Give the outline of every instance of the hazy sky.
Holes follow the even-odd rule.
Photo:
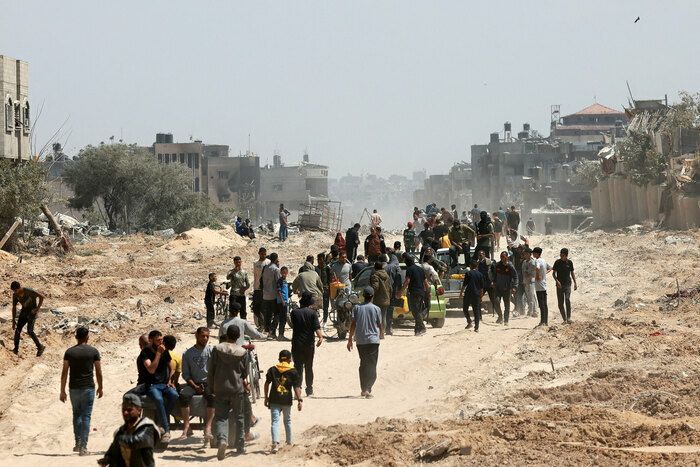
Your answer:
[[[617,109],[627,102],[627,79],[636,98],[675,98],[679,90],[700,90],[700,62],[694,56],[700,1],[497,1],[277,1],[46,1],[24,0],[2,3],[0,19],[0,53],[30,62],[30,97],[35,109],[45,104],[38,126],[38,141],[45,141],[67,117],[68,153],[123,133],[124,140],[150,146],[159,130],[173,132],[177,142],[193,138],[231,146],[232,155],[246,150],[250,132],[253,150],[267,163],[277,147],[287,163],[297,162],[307,147],[313,161],[331,165],[331,176],[362,172],[410,174],[415,169],[444,174],[454,162],[469,159],[469,145],[483,143],[509,119],[517,131],[524,121],[548,134],[550,104],[560,104],[564,116],[597,101]]]

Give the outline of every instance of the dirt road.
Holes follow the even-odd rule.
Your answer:
[[[454,317],[448,319],[443,329],[429,329],[427,336],[415,339],[411,328],[403,327],[382,342],[374,400],[366,400],[359,397],[358,358],[356,351],[348,352],[345,341],[328,341],[317,351],[315,363],[315,396],[306,399],[303,412],[293,412],[294,429],[297,441],[302,441],[302,432],[315,425],[331,425],[339,423],[366,423],[381,417],[398,417],[435,416],[444,410],[441,403],[446,397],[469,391],[470,374],[478,374],[491,361],[508,352],[524,333],[528,333],[536,323],[534,319],[513,320],[510,329],[488,325],[493,320],[489,315],[479,334],[464,329],[464,318]],[[10,462],[14,465],[39,465],[58,455],[65,466],[91,464],[98,457],[78,458],[71,454],[72,440],[69,405],[58,401],[58,361],[51,364],[38,364],[29,369],[22,388],[17,388],[12,405],[4,415],[0,431],[0,463]],[[138,349],[135,340],[132,346],[102,346],[105,396],[96,402],[92,420],[91,451],[102,451],[108,444],[119,419],[119,407],[122,393],[134,386],[134,361]],[[235,461],[237,465],[252,465],[275,460],[266,454],[270,444],[269,413],[258,401],[254,410],[262,419],[257,430],[261,435],[260,442],[250,446],[249,454]],[[179,465],[193,459],[215,458],[215,449],[198,453],[199,443],[172,443],[169,450],[158,455],[165,465]],[[262,365],[267,367],[274,363],[277,353],[289,344],[270,341],[257,344]],[[193,337],[184,335],[179,345],[184,349],[194,343]]]
[[[700,404],[693,402],[700,384],[696,302],[689,298],[674,309],[674,303],[655,304],[664,293],[676,290],[676,278],[684,288],[692,285],[700,254],[697,232],[681,235],[683,242],[668,241],[664,233],[629,235],[595,232],[581,236],[562,235],[532,239],[546,250],[544,257],[552,263],[560,246],[569,246],[581,288],[572,296],[575,325],[560,326],[554,293],[549,294],[551,328],[534,330],[535,318],[512,319],[510,328],[495,325],[493,316],[486,316],[480,334],[464,330],[464,318],[454,313],[442,329],[428,329],[428,335],[416,339],[408,326],[382,342],[374,400],[359,399],[358,356],[347,351],[344,342],[328,341],[317,351],[315,397],[306,399],[304,411],[292,413],[297,445],[275,456],[265,454],[269,444],[269,414],[259,402],[254,409],[262,420],[256,429],[262,436],[245,457],[232,457],[222,464],[244,465],[301,462],[308,465],[405,462],[417,461],[425,441],[450,439],[453,445],[443,456],[446,463],[521,463],[554,461],[564,454],[571,463],[581,463],[591,448],[599,451],[604,464],[666,460],[672,463],[699,460],[693,446],[700,444],[694,426],[700,426]],[[48,329],[65,316],[113,317],[116,309],[126,309],[130,319],[118,321],[116,330],[99,325],[93,341],[103,354],[106,396],[95,403],[88,458],[78,458],[70,451],[73,444],[70,406],[58,400],[59,372],[63,351],[72,341],[56,330],[42,336],[51,345],[42,360],[31,356],[31,342],[25,339],[20,359],[0,347],[0,463],[8,465],[42,465],[57,459],[64,465],[91,465],[105,449],[120,421],[119,406],[122,393],[134,386],[138,333],[157,327],[179,336],[178,351],[193,345],[192,330],[202,322],[192,318],[192,311],[200,309],[201,281],[209,270],[224,272],[234,252],[251,261],[261,241],[243,244],[223,231],[224,247],[208,233],[194,233],[188,240],[115,242],[78,247],[104,252],[63,259],[31,258],[19,266],[0,262],[1,281],[17,277],[51,293],[51,307],[77,306],[60,316],[41,313]],[[199,437],[188,443],[172,443],[168,451],[158,454],[161,466],[214,459],[215,450],[199,450]],[[321,250],[330,239],[319,235],[308,238],[296,237],[281,248],[293,269],[309,251]],[[263,368],[272,365],[285,342],[262,342],[258,347]],[[133,306],[141,299],[147,311],[139,318]],[[11,336],[7,322],[0,333],[7,346]],[[553,439],[545,449],[537,443],[540,436]],[[166,295],[175,298],[175,306],[162,303]],[[9,308],[4,306],[0,317],[8,318]]]

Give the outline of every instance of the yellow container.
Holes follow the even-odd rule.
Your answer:
[[[464,274],[453,274],[449,277],[452,279],[463,280],[464,278]]]
[[[331,300],[335,299],[337,295],[339,290],[346,288],[345,284],[341,282],[332,282],[330,285],[329,295]]]

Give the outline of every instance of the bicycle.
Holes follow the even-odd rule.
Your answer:
[[[251,403],[255,403],[257,399],[260,399],[261,395],[260,383],[261,375],[257,354],[255,351],[255,346],[252,342],[249,337],[245,337],[246,342],[242,347],[247,350],[246,369],[247,378],[249,385]]]
[[[223,320],[228,319],[229,313],[229,295],[228,294],[224,295],[217,295],[217,298],[215,302],[215,316],[223,316]],[[230,282],[223,282],[217,287],[217,291],[224,291],[230,289]]]

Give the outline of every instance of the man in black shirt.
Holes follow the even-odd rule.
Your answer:
[[[467,320],[467,325],[465,329],[470,329],[472,325],[469,313],[469,308],[471,305],[474,315],[474,331],[478,332],[481,319],[481,299],[483,295],[483,291],[485,282],[483,275],[478,271],[478,262],[472,261],[470,265],[470,270],[465,273],[460,293],[460,298],[463,298],[463,312]]]
[[[175,389],[170,383],[171,370],[170,365],[171,358],[163,343],[163,337],[160,331],[154,330],[149,333],[149,341],[150,345],[144,348],[138,358],[137,364],[145,369],[146,394],[154,401],[161,426],[164,431],[161,441],[167,444],[170,440],[169,415],[177,401],[178,395]]]
[[[27,326],[27,333],[34,342],[37,348],[37,356],[41,356],[45,349],[34,332],[34,327],[38,312],[43,304],[44,296],[32,289],[21,286],[19,282],[15,281],[11,282],[12,300],[12,327],[14,331],[14,346],[13,353],[18,354],[21,332],[25,325]],[[22,306],[18,318],[16,311],[18,303]]]
[[[560,258],[554,262],[553,268],[553,278],[556,280],[558,308],[565,324],[571,324],[571,305],[570,300],[572,279],[573,280],[574,290],[577,290],[577,284],[572,261],[568,259],[568,248],[562,248],[560,252]]]
[[[300,304],[301,308],[293,310],[290,316],[290,322],[293,329],[292,342],[292,356],[295,367],[299,374],[299,388],[302,383],[302,378],[306,378],[306,396],[313,396],[313,383],[314,379],[313,364],[315,349],[314,345],[318,348],[323,342],[323,335],[321,330],[317,312],[308,307],[315,302],[313,295],[309,292],[303,292],[300,299]],[[315,343],[314,334],[319,338]]]
[[[346,251],[348,260],[352,263],[356,259],[357,249],[360,243],[359,238],[359,234],[360,224],[356,223],[354,226],[347,230],[345,239],[346,241]]]
[[[356,262],[352,264],[351,268],[352,278],[353,278],[357,277],[362,270],[369,266],[367,262],[365,257],[362,255],[358,255],[356,259]]]
[[[67,399],[65,388],[70,369],[69,391],[73,414],[73,426],[75,441],[74,452],[78,452],[82,456],[87,455],[87,443],[90,430],[90,423],[95,394],[95,386],[93,378],[93,369],[98,380],[97,395],[100,399],[103,394],[101,365],[99,352],[93,347],[87,344],[90,332],[84,327],[79,327],[75,333],[77,344],[65,351],[61,381],[60,400],[65,403]]]
[[[507,232],[510,237],[514,242],[518,237],[518,230],[520,222],[520,215],[513,204],[505,214],[507,223]]]
[[[211,327],[214,325],[215,313],[215,307],[216,295],[228,295],[226,291],[220,291],[216,289],[217,274],[211,272],[208,276],[209,280],[205,292],[205,296],[204,300],[206,308],[207,318],[207,327]]]
[[[424,317],[426,299],[426,295],[429,295],[429,285],[423,267],[416,265],[414,261],[410,256],[406,255],[405,260],[406,268],[406,276],[402,286],[402,291],[407,289],[407,295],[409,308],[414,318],[415,323],[414,330],[416,336],[421,336],[426,334],[426,329],[423,321]]]

